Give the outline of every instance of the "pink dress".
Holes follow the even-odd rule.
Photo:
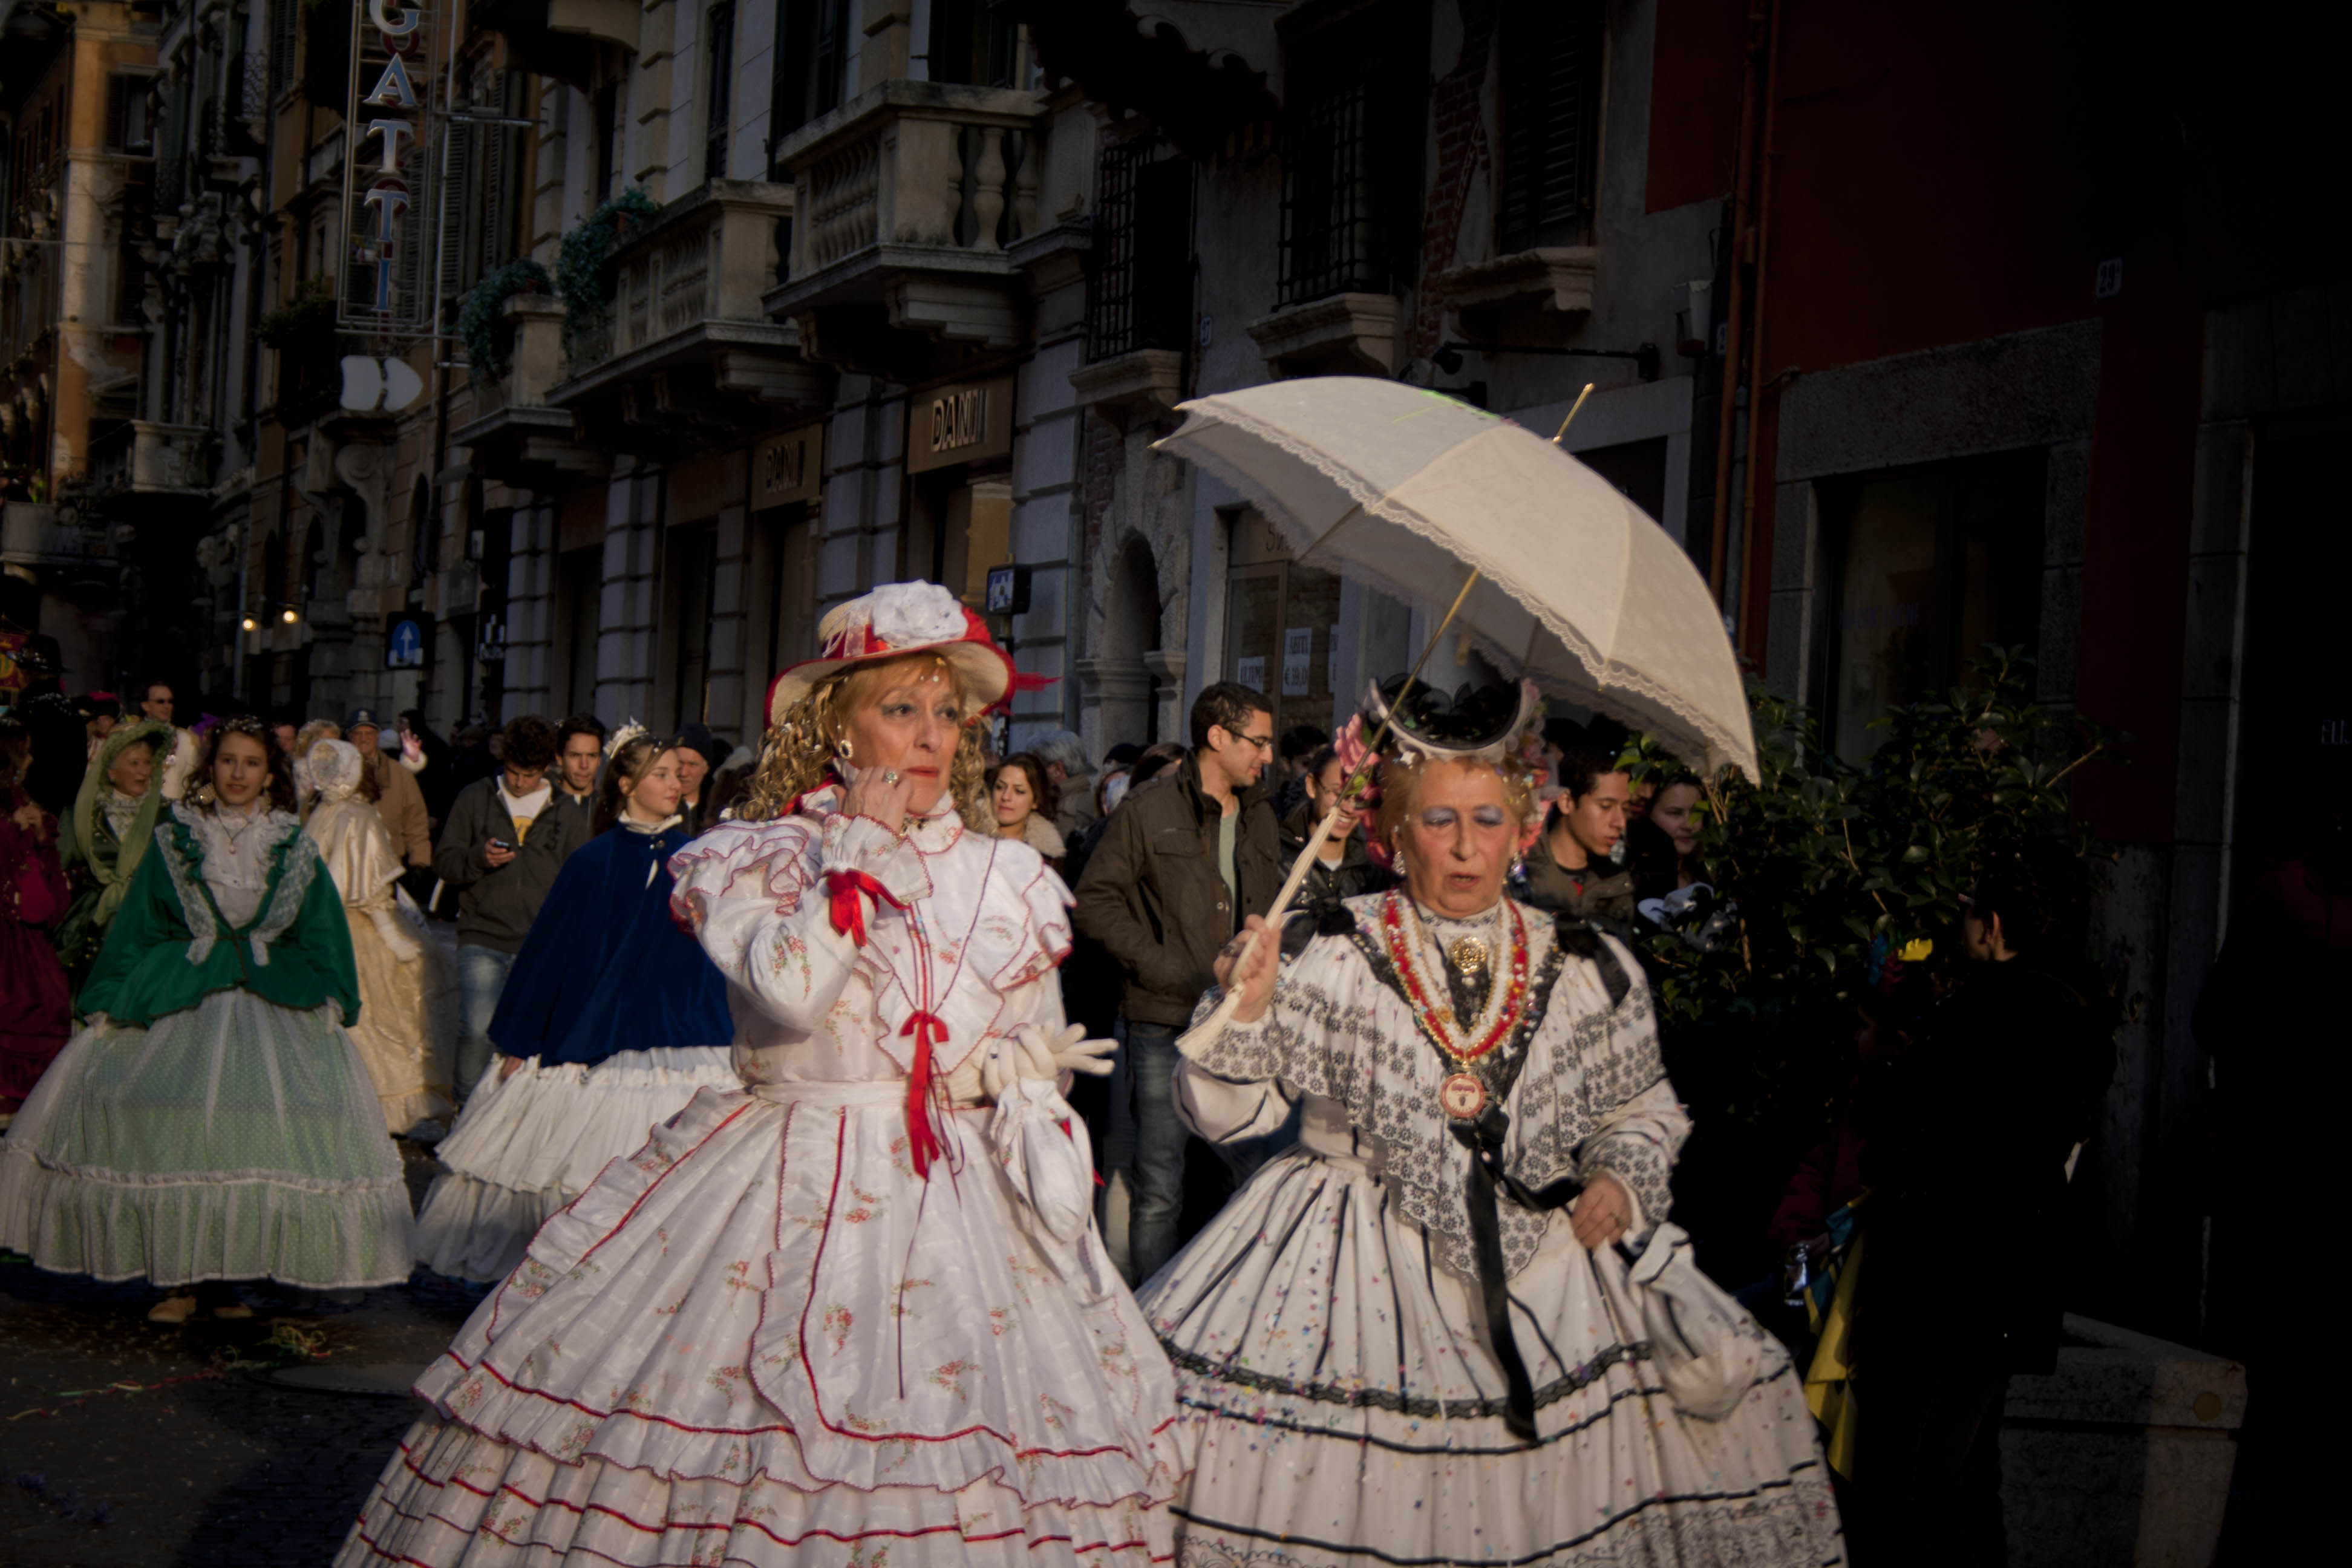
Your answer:
[[[64,1046],[70,1033],[70,992],[49,932],[67,910],[69,894],[54,844],[24,830],[7,816],[0,816],[0,1099],[23,1100]]]

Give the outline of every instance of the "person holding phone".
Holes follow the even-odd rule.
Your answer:
[[[499,772],[467,785],[457,795],[434,858],[434,869],[442,881],[459,893],[457,963],[463,1016],[454,1073],[456,1092],[461,1102],[481,1078],[492,1054],[489,1026],[517,955],[565,859],[588,838],[584,825],[571,810],[549,810],[555,794],[548,774],[557,757],[557,731],[543,718],[524,715],[504,727],[504,757]]]

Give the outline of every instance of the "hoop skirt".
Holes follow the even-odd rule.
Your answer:
[[[967,838],[950,813],[901,839],[837,816],[721,826],[677,858],[678,901],[730,982],[744,1089],[704,1090],[540,1229],[522,1262],[416,1385],[430,1405],[384,1473],[338,1561],[343,1564],[605,1563],[664,1564],[1145,1563],[1171,1557],[1172,1388],[1167,1365],[1089,1224],[1065,1238],[1038,1217],[1039,1184],[1085,1194],[1084,1150],[1049,1124],[1008,1164],[998,1107],[938,1112],[940,1151],[919,1174],[908,1107],[913,997],[928,995],[947,1033],[942,1086],[966,1053],[1021,1022],[1059,1025],[1052,966],[1066,945],[1066,891],[1025,847]],[[880,913],[864,948],[828,923],[824,872],[861,871],[903,898],[908,915]],[[953,976],[933,994],[919,971]]]
[[[674,824],[655,829],[625,821],[595,837],[567,858],[519,954],[488,1031],[503,1060],[522,1060],[518,1071],[485,1073],[436,1154],[441,1167],[418,1217],[419,1259],[437,1273],[488,1283],[503,1279],[521,1263],[529,1239],[549,1217],[586,1190],[608,1163],[643,1147],[652,1127],[677,1113],[701,1088],[739,1089],[728,1043],[734,1036],[724,979],[698,945],[670,921],[668,858],[688,841]]]
[[[166,1285],[263,1277],[318,1289],[394,1284],[409,1277],[413,1236],[406,1187],[363,1063],[336,1018],[358,1012],[346,927],[334,886],[292,816],[266,813],[247,837],[256,887],[207,886],[217,867],[199,813],[179,806],[140,867],[82,994],[90,1016],[39,1082],[0,1148],[0,1240],[47,1269]]]
[[[1463,1197],[1469,1160],[1435,1110],[1442,1058],[1419,1037],[1407,999],[1377,976],[1352,936],[1325,934],[1285,970],[1265,1019],[1234,1026],[1178,1072],[1179,1106],[1189,1125],[1213,1139],[1262,1135],[1303,1099],[1301,1142],[1263,1167],[1212,1225],[1139,1292],[1177,1373],[1189,1489],[1179,1501],[1181,1563],[1206,1567],[1364,1568],[1391,1564],[1724,1564],[1808,1568],[1843,1561],[1836,1512],[1801,1384],[1784,1352],[1745,1318],[1733,1357],[1736,1405],[1718,1420],[1688,1415],[1665,1393],[1643,1325],[1612,1306],[1601,1271],[1627,1272],[1620,1258],[1590,1254],[1573,1238],[1569,1210],[1506,1209],[1499,1220],[1512,1336],[1533,1389],[1533,1443],[1509,1430],[1506,1372],[1491,1340]],[[1688,1126],[1659,1067],[1644,990],[1612,1006],[1590,963],[1557,952],[1545,919],[1529,910],[1539,1016],[1510,1106],[1509,1159],[1531,1188],[1563,1172],[1612,1173],[1636,1201],[1638,1230],[1664,1220],[1666,1172]],[[1349,901],[1370,931],[1379,897]]]

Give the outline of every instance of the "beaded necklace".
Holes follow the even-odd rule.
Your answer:
[[[1393,890],[1383,899],[1381,918],[1386,956],[1407,993],[1417,1027],[1450,1061],[1465,1070],[1496,1049],[1516,1030],[1528,1005],[1530,956],[1525,922],[1516,905],[1507,905],[1511,934],[1507,972],[1489,1006],[1486,1026],[1474,1040],[1455,1032],[1455,1019],[1450,1003],[1433,994],[1422,973],[1421,942],[1407,938],[1403,901]],[[1440,1085],[1438,1101],[1448,1116],[1463,1120],[1475,1119],[1487,1100],[1486,1086],[1474,1073],[1459,1069]],[[1418,932],[1420,922],[1416,911],[1413,922]]]

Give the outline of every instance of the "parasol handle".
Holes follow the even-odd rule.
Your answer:
[[[1287,878],[1267,912],[1265,930],[1251,932],[1235,966],[1236,971],[1249,963],[1260,941],[1272,932],[1277,937],[1285,915],[1322,847],[1338,826],[1345,805],[1338,805],[1322,819],[1292,866]],[[1211,1045],[1229,1023],[1240,1002],[1239,992],[1229,989],[1208,1016],[1177,1039],[1178,1051],[1189,1057]]]

